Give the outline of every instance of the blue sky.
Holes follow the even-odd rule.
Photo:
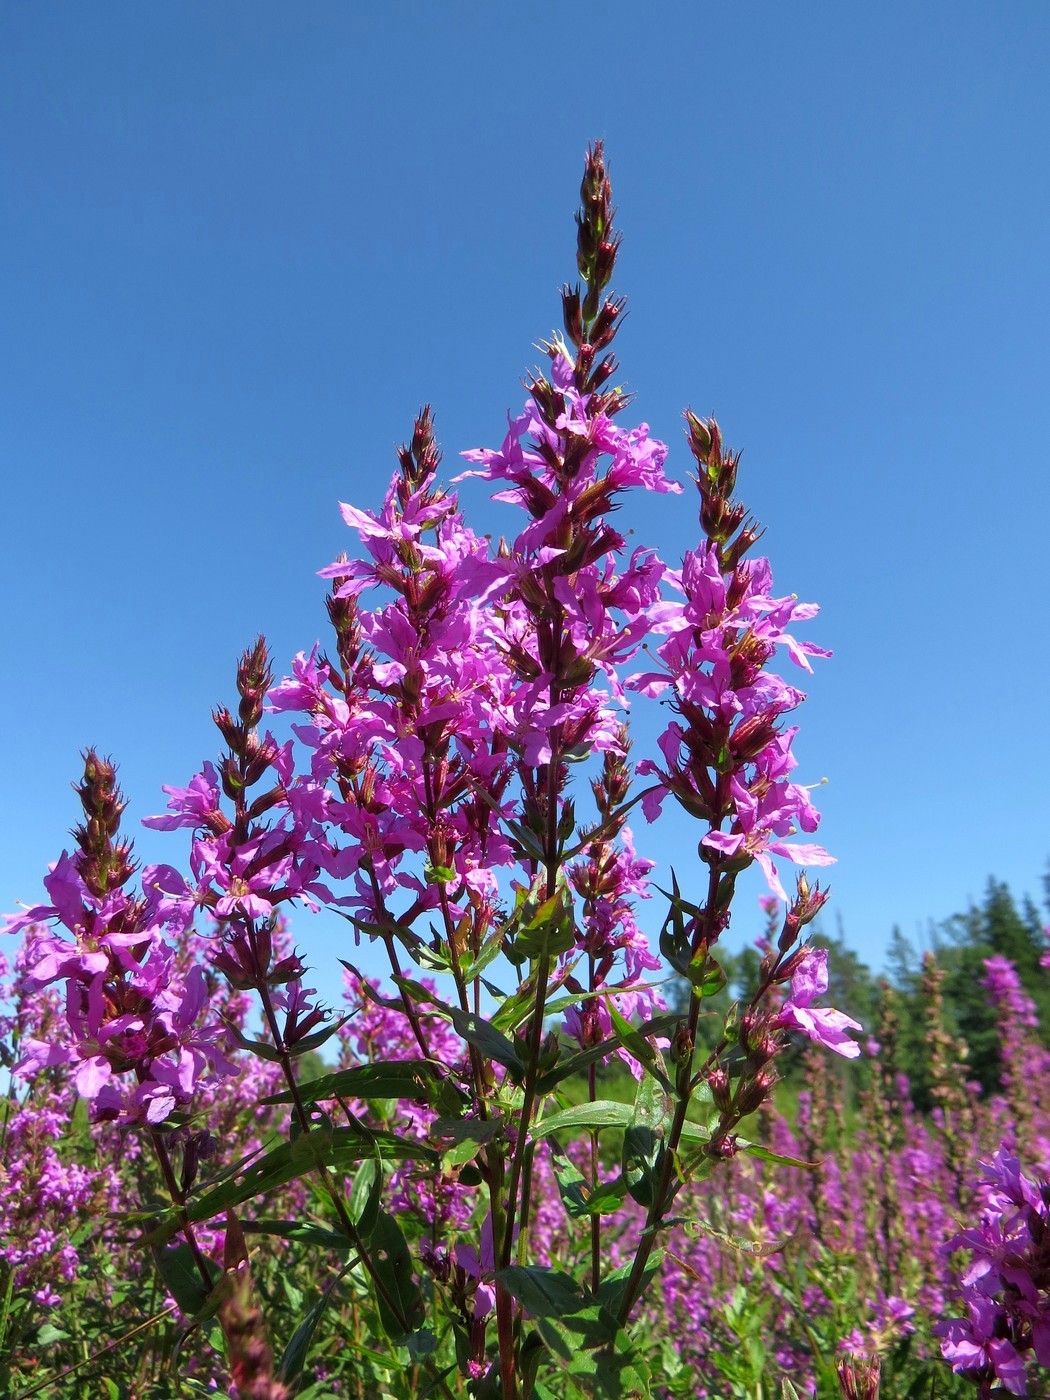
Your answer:
[[[498,443],[538,340],[558,323],[558,285],[573,273],[575,198],[586,141],[605,137],[625,241],[616,287],[631,299],[619,355],[640,416],[672,445],[671,471],[686,476],[680,410],[716,413],[728,441],[744,450],[740,492],[763,523],[778,585],[824,608],[807,635],[837,653],[815,675],[796,746],[803,780],[831,779],[820,795],[837,910],[849,943],[877,964],[894,923],[912,936],[980,896],[991,873],[1037,895],[1048,855],[1046,577],[1050,170],[1049,8],[1040,0],[1011,3],[664,5],[644,20],[640,6],[409,4],[8,5],[0,8],[0,439],[7,526],[1,558],[5,838],[0,849],[0,907],[33,900],[77,813],[69,786],[87,742],[117,758],[134,820],[162,808],[161,783],[183,783],[217,745],[209,707],[230,696],[236,653],[263,630],[280,666],[323,633],[323,586],[314,573],[353,543],[335,503],[376,506],[419,404],[432,401],[450,475],[461,448]],[[664,497],[642,500],[628,523],[673,561],[694,541],[694,516]],[[675,862],[685,886],[697,834],[676,824],[637,839]],[[330,967],[345,929],[299,924],[302,942]],[[475,482],[463,494],[483,529],[513,528]],[[142,856],[178,860],[183,840],[141,833]],[[748,904],[736,918],[737,940],[758,931]]]

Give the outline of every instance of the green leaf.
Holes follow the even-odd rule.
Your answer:
[[[461,975],[465,983],[471,982],[483,972],[499,955],[503,947],[507,931],[507,924],[502,924],[493,930],[484,941],[476,957],[472,959],[467,951],[462,955],[460,961]]]
[[[44,1322],[36,1333],[35,1344],[42,1346],[47,1346],[59,1341],[67,1339],[71,1334],[50,1322]]]
[[[537,1092],[542,1094],[550,1091],[559,1083],[589,1067],[593,1063],[603,1060],[621,1045],[620,1037],[614,1035],[594,1046],[587,1047],[568,1058],[560,1061],[537,1079]],[[667,1014],[650,1020],[633,1029],[639,1037],[658,1036],[668,1034],[678,1025],[680,1018],[675,1014]],[[575,998],[577,1004],[581,998]]]
[[[556,892],[533,905],[532,891],[522,911],[513,939],[505,948],[512,961],[518,962],[556,956],[571,949],[576,944],[576,932],[573,911],[572,895],[563,873],[559,871]],[[540,874],[532,884],[535,890],[538,882],[545,891],[545,877]]]
[[[599,1183],[591,1193],[587,1203],[588,1213],[600,1215],[614,1213],[622,1207],[626,1193],[626,1183],[622,1177],[614,1182]]]
[[[407,1343],[409,1336],[420,1329],[424,1320],[424,1308],[422,1296],[413,1276],[411,1255],[403,1233],[395,1218],[387,1212],[380,1212],[370,1243],[369,1252],[373,1266],[386,1294],[376,1289],[376,1299],[381,1323],[386,1334],[396,1343]]]
[[[349,1197],[348,1204],[358,1236],[366,1245],[370,1242],[379,1218],[384,1180],[381,1156],[377,1155],[362,1163],[355,1176]]]
[[[686,975],[690,983],[700,997],[704,998],[716,995],[726,987],[728,979],[723,968],[707,950],[703,949],[696,957],[690,959],[686,971]]]
[[[436,1335],[429,1329],[424,1328],[411,1334],[406,1343],[409,1354],[412,1361],[418,1363],[434,1353],[438,1345]]]
[[[281,1358],[277,1372],[277,1379],[286,1383],[294,1383],[301,1374],[317,1325],[327,1307],[331,1294],[327,1289],[320,1299],[311,1308],[295,1330]]]
[[[336,1291],[338,1285],[348,1270],[356,1263],[356,1259],[347,1263],[336,1277],[326,1287],[321,1296],[308,1312],[293,1334],[279,1364],[277,1378],[286,1383],[294,1383],[300,1376],[318,1324]]]
[[[632,1106],[621,1102],[605,1100],[597,1100],[592,1102],[585,1102],[552,1114],[531,1127],[530,1136],[534,1138],[542,1138],[566,1128],[598,1128],[614,1126],[626,1127],[632,1118]]]
[[[442,1169],[448,1170],[473,1160],[478,1154],[480,1148],[496,1139],[504,1130],[504,1122],[501,1118],[473,1119],[441,1117],[432,1122],[429,1132],[430,1138],[451,1142],[453,1146],[446,1148],[441,1157]]]
[[[679,1219],[676,1223],[683,1226],[687,1234],[696,1237],[701,1235],[718,1241],[739,1253],[757,1257],[766,1257],[777,1252],[782,1246],[778,1244],[764,1244],[720,1231],[703,1221],[692,1219]]]
[[[364,1132],[354,1128],[340,1128],[330,1132],[316,1131],[302,1134],[293,1142],[287,1141],[263,1155],[234,1177],[186,1203],[185,1211],[191,1222],[209,1219],[230,1207],[264,1194],[308,1174],[324,1163],[342,1172],[379,1151],[385,1156],[437,1162],[440,1154],[423,1142],[387,1132]],[[178,1211],[170,1210],[143,1240],[149,1244],[163,1242],[180,1228]]]
[[[345,1250],[349,1248],[349,1242],[343,1234],[307,1222],[291,1220],[261,1220],[259,1221],[241,1221],[241,1227],[245,1234],[253,1234],[279,1237],[302,1243],[315,1245],[326,1248]]]
[[[657,1048],[623,1017],[611,998],[607,1004],[613,1028],[621,1044],[650,1074],[654,1076],[669,1094],[674,1092],[671,1082],[667,1075]]]
[[[646,1400],[651,1394],[650,1382],[651,1376],[650,1370],[639,1349],[624,1329],[618,1327],[610,1342],[597,1353],[594,1375],[594,1395],[600,1400],[619,1400],[628,1396],[635,1400]],[[571,1375],[582,1359],[578,1358],[569,1369]]]
[[[598,1292],[598,1300],[614,1317],[619,1315],[627,1283],[633,1268],[633,1261],[612,1272],[601,1282]],[[659,1250],[654,1250],[646,1263],[638,1296],[643,1297],[653,1279],[660,1272],[665,1254]]]
[[[504,824],[508,832],[527,858],[542,865],[546,858],[546,852],[543,845],[535,833],[520,823],[509,820],[504,820]]]
[[[551,1135],[548,1140],[548,1146],[551,1154],[553,1167],[563,1204],[570,1218],[577,1219],[589,1214],[587,1203],[589,1192],[589,1184],[576,1166],[567,1156],[555,1137]]]
[[[427,1090],[437,1077],[434,1064],[426,1060],[416,1059],[359,1065],[352,1068],[327,1074],[298,1085],[299,1098],[305,1105],[337,1097],[367,1100],[390,1099],[415,1099],[428,1097]],[[292,1092],[286,1091],[261,1099],[262,1104],[271,1104],[293,1102]]]
[[[453,1009],[432,991],[413,979],[401,974],[397,974],[391,977],[395,984],[417,1005],[430,1005],[440,1014],[448,1019]],[[399,1011],[404,1012],[404,1004],[399,1001],[394,1003],[383,1003],[388,1009],[392,1006]]]
[[[774,1152],[758,1144],[738,1138],[737,1147],[749,1155],[758,1159],[781,1165],[810,1170],[815,1170],[820,1164],[816,1162],[809,1161]]]
[[[278,1051],[273,1045],[266,1041],[251,1039],[245,1036],[233,1022],[224,1019],[224,1025],[227,1032],[239,1047],[257,1057],[272,1063],[279,1063],[281,1057]]]
[[[701,907],[682,898],[675,871],[671,868],[672,892],[669,892],[656,885],[658,892],[668,899],[672,909],[679,915],[688,915],[690,919],[699,919],[703,917],[705,910]]]
[[[461,1037],[481,1052],[484,1056],[505,1066],[515,1082],[520,1083],[525,1076],[525,1067],[512,1042],[489,1022],[479,1016],[456,1009],[452,1009],[450,1018],[454,1028]]]
[[[318,1030],[287,1046],[287,1053],[294,1058],[316,1050],[352,1018],[348,1015],[342,1017],[337,1021],[332,1021]]]
[[[585,1303],[581,1286],[568,1274],[541,1266],[527,1266],[513,1265],[497,1272],[495,1277],[533,1318],[559,1317],[575,1312]]]
[[[646,1209],[653,1205],[663,1161],[664,1142],[671,1120],[670,1099],[653,1078],[646,1076],[640,1081],[629,1124],[625,1131],[622,1152],[622,1171],[630,1196]]]
[[[540,1400],[545,1396],[549,1396],[550,1392],[537,1381],[537,1374],[540,1364],[544,1360],[547,1350],[537,1331],[529,1331],[520,1350],[520,1369],[522,1389],[525,1395],[534,1395]]]
[[[649,1371],[637,1348],[611,1312],[599,1303],[590,1303],[573,1313],[559,1317],[539,1317],[537,1327],[555,1359],[561,1366],[563,1376],[579,1394],[598,1400],[622,1400],[626,1397],[649,1396]]]
[[[168,1248],[158,1246],[152,1251],[162,1281],[167,1291],[186,1316],[194,1317],[202,1310],[223,1271],[212,1260],[205,1259],[206,1270],[210,1276],[210,1283],[206,1284],[200,1273],[195,1257],[188,1243],[184,1242]]]
[[[621,1180],[614,1183],[600,1183],[592,1190],[590,1184],[563,1151],[555,1138],[551,1137],[549,1143],[555,1174],[561,1197],[567,1213],[571,1218],[576,1219],[613,1212],[619,1209],[626,1193],[626,1184]]]
[[[425,1004],[434,1007],[437,1014],[450,1021],[457,1033],[486,1057],[504,1065],[518,1083],[524,1077],[525,1067],[512,1043],[492,1023],[477,1015],[449,1005],[421,985],[404,976],[396,975],[392,980],[418,1004]]]
[[[513,1031],[530,1018],[534,1010],[536,986],[534,976],[529,975],[512,996],[507,996],[491,1017],[491,1024],[501,1031]]]
[[[573,1006],[578,1006],[580,1002],[592,997],[608,1000],[617,995],[618,988],[612,987],[589,993],[573,992],[548,1002],[545,1007],[545,1014],[549,1016]],[[658,983],[633,983],[631,991],[639,991],[657,989],[663,985],[662,981]],[[560,980],[564,982],[566,973],[570,972],[575,965],[574,961],[568,968],[563,964],[559,971]]]

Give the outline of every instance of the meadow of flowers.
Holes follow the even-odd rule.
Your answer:
[[[171,835],[171,863],[136,867],[113,761],[86,750],[73,843],[44,876],[45,901],[9,920],[1,1037],[10,1077],[0,1170],[0,1392],[14,1396],[503,1396],[913,1397],[1050,1393],[1050,1064],[1033,1006],[1010,960],[986,959],[983,991],[997,1018],[1001,1073],[991,1093],[970,1080],[944,1009],[937,961],[923,969],[923,1041],[930,1102],[920,1112],[900,1063],[898,1011],[887,990],[875,1026],[826,1005],[828,952],[808,939],[828,892],[800,869],[827,866],[810,788],[796,781],[791,717],[805,698],[795,682],[829,652],[797,634],[818,609],[775,590],[769,561],[753,552],[762,531],[736,494],[739,462],[714,421],[685,414],[691,486],[665,475],[668,450],[643,421],[628,427],[613,345],[626,303],[610,291],[619,245],[601,144],[587,152],[577,223],[577,282],[562,289],[562,321],[499,448],[466,451],[467,469],[446,483],[429,408],[420,412],[379,511],[341,506],[356,551],[327,566],[330,643],[298,654],[281,680],[261,638],[237,662],[234,701],[213,711],[220,751],[146,825]],[[615,529],[616,511],[635,493],[683,494],[698,517],[696,546],[672,565]],[[745,990],[729,986],[721,948],[742,871],[755,864],[768,884],[754,976]],[[313,989],[300,905],[346,919],[345,1006],[329,1011]],[[496,544],[470,529],[452,485],[470,477],[493,484],[516,533]],[[670,818],[696,824],[694,867],[663,875],[640,850]],[[666,721],[651,752],[632,750],[631,717],[656,704]],[[354,965],[363,939],[382,952],[389,975],[369,980]]]

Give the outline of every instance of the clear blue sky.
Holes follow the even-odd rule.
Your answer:
[[[1050,298],[1050,10],[1045,1],[751,4],[589,4],[105,4],[9,3],[0,8],[0,446],[6,526],[0,558],[4,668],[0,908],[33,900],[74,819],[78,748],[90,742],[119,760],[133,820],[162,808],[161,783],[182,783],[217,746],[209,706],[231,694],[235,654],[263,630],[281,664],[324,632],[320,568],[353,543],[335,503],[377,504],[418,405],[432,401],[450,472],[459,449],[497,443],[537,341],[558,322],[558,284],[573,273],[573,209],[587,139],[605,137],[625,241],[617,284],[633,308],[619,343],[624,375],[683,478],[680,409],[714,412],[743,456],[742,494],[763,522],[778,584],[824,607],[807,635],[837,652],[815,675],[797,746],[803,780],[831,779],[820,795],[837,909],[850,943],[877,964],[894,923],[913,935],[980,896],[990,873],[1037,895],[1050,847],[1047,788],[1046,532]],[[631,522],[673,559],[693,541],[693,518],[675,498],[653,498]],[[663,829],[656,844],[684,872],[697,834],[682,826]],[[181,857],[184,839],[141,833],[141,855]],[[465,490],[487,529],[505,526],[478,483]],[[332,965],[331,930],[318,939],[317,960]]]

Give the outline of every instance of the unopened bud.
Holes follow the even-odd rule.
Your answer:
[[[676,1065],[684,1064],[689,1062],[693,1048],[693,1039],[686,1025],[679,1024],[672,1039],[669,1051],[669,1057],[672,1063]]]
[[[851,1356],[840,1360],[836,1367],[843,1400],[878,1400],[880,1387],[881,1365],[878,1356],[864,1359]]]
[[[562,288],[563,320],[566,334],[573,345],[580,345],[583,335],[580,293],[579,288],[571,288],[567,285]]]
[[[715,1066],[708,1073],[707,1082],[711,1091],[713,1102],[720,1111],[725,1111],[731,1106],[732,1098],[730,1080],[728,1074],[721,1066]]]
[[[772,1067],[765,1067],[738,1086],[735,1098],[735,1108],[742,1118],[755,1112],[767,1099],[778,1080],[778,1075]]]
[[[830,897],[830,890],[822,890],[819,885],[810,886],[803,871],[798,877],[796,898],[793,911],[797,917],[800,928],[810,923],[816,916]]]
[[[717,1135],[708,1142],[704,1149],[707,1156],[720,1160],[729,1160],[738,1153],[738,1137],[732,1133],[723,1135]]]
[[[706,423],[687,409],[686,414],[691,450],[699,457],[705,460],[710,452],[712,439]]]

